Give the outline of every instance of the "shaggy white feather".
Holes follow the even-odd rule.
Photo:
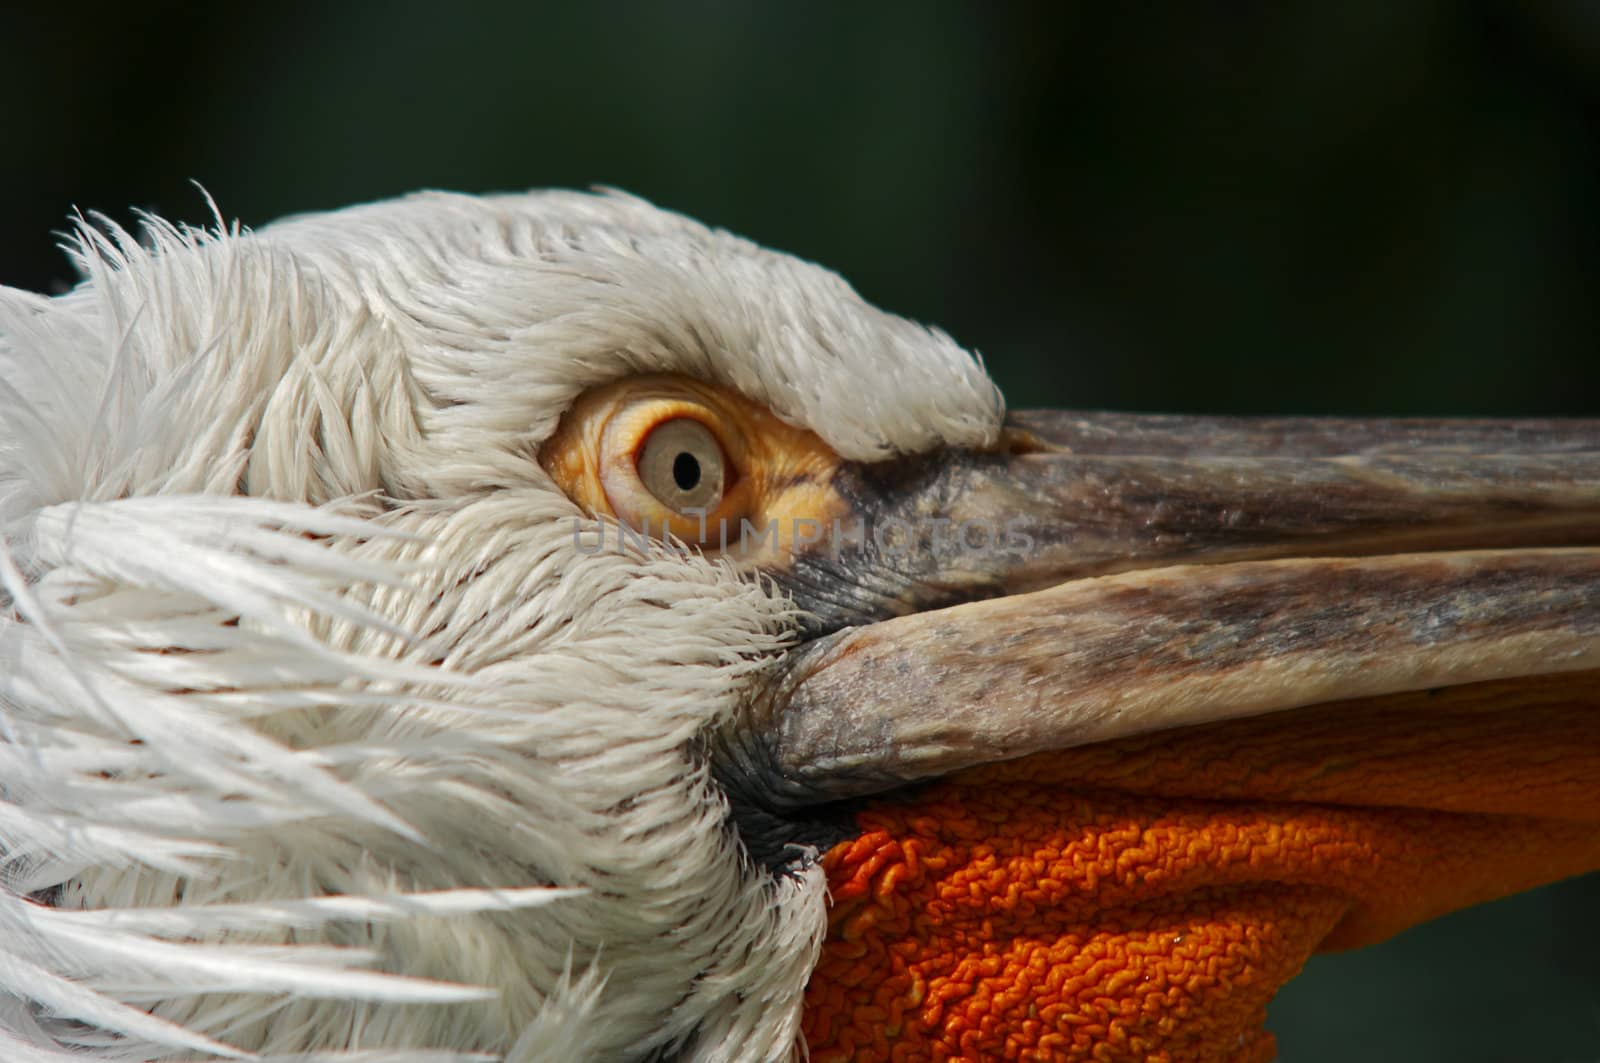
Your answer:
[[[765,587],[694,555],[584,554],[572,544],[574,508],[533,459],[565,408],[585,388],[631,373],[674,370],[732,386],[859,460],[996,437],[1000,398],[975,361],[945,337],[869,307],[834,275],[620,195],[545,193],[482,199],[434,194],[280,223],[258,233],[184,230],[151,218],[140,241],[111,225],[81,225],[74,250],[84,283],[54,300],[0,287],[0,1059],[22,1063],[242,1058],[413,1063],[645,1058],[676,1052],[691,1060],[781,1060],[796,1051],[800,996],[825,926],[823,878],[802,860],[777,880],[748,863],[698,743],[762,683],[796,628],[790,605]]]

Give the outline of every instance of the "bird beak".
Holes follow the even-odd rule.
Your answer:
[[[1183,1058],[1271,1059],[1271,1038],[1258,1032],[1267,999],[1314,948],[1360,945],[1451,909],[1600,866],[1600,481],[1600,422],[1241,420],[1029,412],[1013,415],[996,450],[841,469],[834,488],[867,530],[838,522],[777,577],[816,618],[813,634],[729,748],[740,773],[787,814],[843,800],[853,824],[825,860],[835,901],[833,933],[813,981],[806,1022],[814,1058],[857,1058],[875,1023],[957,1047],[979,1026],[1031,1045],[1048,1033],[1094,1057],[1098,1043],[1155,1044]],[[1021,991],[1007,964],[1060,973],[1066,1018],[1049,1019],[1043,988]],[[1156,1005],[1139,995],[1149,985],[1190,987]],[[1032,1010],[999,1014],[1006,999]]]
[[[779,579],[815,618],[814,638],[796,655],[762,722],[764,772],[775,800],[800,804],[861,795],[1020,755],[1338,700],[1600,668],[1600,422],[1221,419],[1028,411],[1011,415],[999,449],[841,469],[834,484],[854,512],[797,553]]]

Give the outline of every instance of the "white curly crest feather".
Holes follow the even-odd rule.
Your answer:
[[[752,693],[795,630],[791,606],[767,588],[693,555],[583,554],[572,543],[574,508],[533,457],[567,405],[588,387],[630,373],[673,370],[731,386],[859,459],[994,439],[1002,410],[979,365],[946,337],[870,308],[834,275],[625,197],[546,193],[482,199],[434,194],[281,223],[256,234],[145,223],[144,242],[108,223],[81,226],[74,251],[84,283],[56,299],[0,288],[0,1052],[5,1061],[275,1059],[420,1063],[681,1057],[699,1060],[784,1059],[796,1050],[800,995],[824,930],[824,880],[813,866],[777,878],[750,866],[697,741]]]

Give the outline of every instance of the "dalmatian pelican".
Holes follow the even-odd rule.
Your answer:
[[[565,1060],[1268,1060],[1265,1003],[1314,949],[1358,946],[1452,909],[1600,867],[1600,423],[1232,419],[1008,411],[978,360],[943,334],[870,307],[835,274],[617,193],[427,194],[244,230],[83,222],[69,244],[83,281],[56,298],[0,288],[0,1058],[18,1063],[235,1059],[404,1063]]]

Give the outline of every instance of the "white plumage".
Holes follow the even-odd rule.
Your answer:
[[[697,743],[748,696],[796,631],[793,607],[770,588],[696,556],[578,552],[569,525],[578,512],[534,457],[567,405],[588,387],[637,372],[675,371],[734,388],[858,460],[994,439],[1002,403],[975,360],[944,336],[868,307],[835,275],[622,196],[551,193],[488,198],[428,195],[240,232],[200,232],[149,221],[144,245],[112,226],[82,226],[74,250],[85,281],[54,300],[0,287],[0,658],[0,1060],[277,1058],[382,1061],[783,1058],[795,1049],[800,995],[824,929],[824,880],[801,858],[779,878],[750,866]]]

